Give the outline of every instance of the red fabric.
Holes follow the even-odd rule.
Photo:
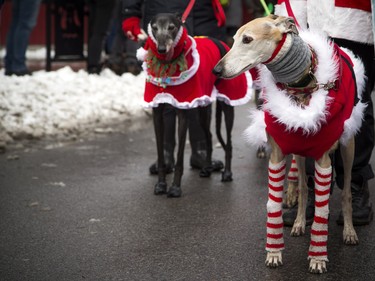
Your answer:
[[[320,159],[324,152],[328,151],[337,140],[339,139],[343,132],[344,128],[344,123],[351,115],[354,104],[354,98],[356,94],[356,87],[351,70],[346,63],[340,61],[340,71],[342,71],[338,90],[331,89],[328,95],[334,99],[330,106],[328,108],[328,113],[326,119],[327,122],[321,125],[321,129],[315,134],[306,135],[300,128],[296,131],[287,131],[286,126],[276,121],[278,120],[268,112],[265,112],[265,116],[266,130],[275,140],[285,155],[293,153],[299,155],[307,157],[311,157],[316,160]],[[336,50],[341,54],[347,56],[344,52],[336,46]]]
[[[128,32],[131,32],[134,37],[134,41],[138,41],[138,35],[141,34],[140,22],[140,18],[136,17],[131,17],[127,19],[125,19],[122,23],[122,28],[126,36]]]
[[[337,7],[350,8],[362,10],[364,11],[371,12],[371,1],[369,0],[335,0],[335,6]]]
[[[225,12],[224,11],[221,5],[219,0],[212,0],[212,5],[214,10],[215,16],[218,21],[218,27],[220,27],[225,26],[226,20]]]
[[[211,71],[221,58],[220,51],[214,42],[207,38],[195,38],[197,46],[197,50],[200,55],[200,64],[197,73],[187,81],[179,85],[169,86],[165,88],[153,84],[149,82],[146,82],[144,101],[148,103],[152,103],[158,94],[165,93],[171,94],[178,103],[190,103],[196,99],[206,96],[210,97],[217,78]],[[222,80],[217,83],[216,87],[220,93],[226,96],[230,100],[236,100],[241,99],[246,96],[247,90],[247,81],[245,75],[243,73],[237,77],[229,80]],[[191,50],[186,57],[189,67],[194,63]],[[177,72],[175,76],[179,76],[180,72]],[[189,36],[187,40],[191,40]]]

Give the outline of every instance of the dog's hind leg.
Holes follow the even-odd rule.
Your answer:
[[[188,110],[179,109],[177,110],[178,122],[178,145],[177,160],[175,166],[174,176],[172,184],[168,190],[168,197],[180,197],[182,193],[181,186],[181,179],[183,174],[184,162],[184,154],[186,138],[188,125]]]
[[[291,231],[291,236],[300,236],[305,233],[306,219],[305,215],[306,213],[307,202],[308,192],[307,186],[306,175],[305,158],[297,155],[293,155],[295,160],[298,173],[298,191],[299,189],[298,198],[298,204],[297,215]]]
[[[282,212],[282,207],[283,187],[285,178],[286,164],[285,157],[282,153],[280,148],[275,142],[272,137],[268,136],[272,147],[272,151],[270,156],[268,172],[268,188],[267,217],[267,238],[266,247],[267,255],[265,263],[268,267],[276,267],[282,264],[282,251],[284,248],[283,227]]]
[[[217,101],[217,106],[222,109],[217,111],[216,120],[221,119],[221,110],[224,114],[226,131],[226,144],[221,135],[220,126],[216,125],[216,132],[219,140],[225,152],[225,165],[224,170],[222,173],[222,181],[225,182],[233,181],[231,168],[232,154],[232,140],[231,138],[234,120],[234,106],[229,105],[222,101]],[[217,121],[216,124],[220,124]]]
[[[203,168],[201,169],[200,173],[200,177],[210,177],[211,174],[213,170],[212,163],[212,135],[210,130],[211,118],[211,105],[207,106],[198,108],[200,124],[202,128],[205,135],[206,143],[206,155],[205,164]]]
[[[331,160],[329,156],[329,152],[325,152],[319,160],[315,162],[315,174],[314,178],[315,182],[315,208],[314,221],[311,228],[311,238],[308,257],[310,261],[309,270],[312,273],[323,273],[327,271],[326,264],[328,261],[327,249],[328,229],[329,206],[329,202],[332,174],[332,169]]]
[[[350,140],[346,146],[342,145],[340,146],[340,150],[343,161],[344,169],[344,185],[342,193],[342,208],[344,221],[343,240],[345,244],[350,245],[355,245],[359,243],[357,235],[355,230],[353,226],[352,215],[352,205],[351,182],[351,173],[354,157],[354,137]]]
[[[165,194],[167,190],[166,177],[166,168],[164,156],[164,125],[163,118],[164,108],[164,104],[160,104],[159,106],[153,109],[153,118],[155,134],[156,140],[158,160],[158,181],[154,187],[154,194],[157,195]]]
[[[284,207],[289,208],[291,208],[295,206],[298,202],[299,191],[298,186],[298,170],[295,155],[293,155],[291,162],[291,166],[288,173],[287,178],[287,188],[286,195],[283,202]]]

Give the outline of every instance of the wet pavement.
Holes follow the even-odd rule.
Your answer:
[[[267,187],[267,160],[257,159],[253,148],[245,144],[242,134],[248,121],[248,105],[237,109],[233,140],[233,183],[222,183],[218,172],[207,178],[200,178],[197,171],[190,168],[189,163],[190,149],[188,145],[185,155],[185,172],[182,182],[183,196],[176,199],[153,195],[153,186],[157,178],[148,174],[148,167],[156,158],[154,134],[150,118],[132,122],[137,128],[119,133],[90,135],[83,140],[62,145],[39,143],[31,147],[10,151],[0,156],[0,280],[341,280],[375,280],[375,224],[356,228],[360,241],[359,246],[345,246],[342,242],[342,227],[334,223],[340,211],[340,191],[336,188],[331,199],[330,231],[328,245],[329,256],[328,273],[321,275],[308,274],[307,254],[309,243],[309,226],[305,236],[296,238],[289,235],[291,228],[284,228],[286,249],[283,255],[284,266],[272,270],[265,266],[265,234]],[[214,158],[224,158],[221,149],[216,147],[214,151]],[[370,181],[371,201],[375,202],[374,181]]]

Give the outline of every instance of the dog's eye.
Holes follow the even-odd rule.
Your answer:
[[[153,31],[157,31],[158,29],[156,24],[153,24],[151,27]]]
[[[253,41],[253,38],[250,36],[243,36],[242,41],[244,44],[248,44]]]
[[[171,31],[175,29],[175,25],[171,24],[168,26],[168,30]]]

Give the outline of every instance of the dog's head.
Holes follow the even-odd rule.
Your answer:
[[[149,36],[153,39],[156,44],[157,48],[157,52],[160,54],[164,54],[168,55],[169,53],[173,52],[173,46],[176,40],[178,40],[178,36],[181,31],[182,22],[180,17],[175,14],[167,13],[161,13],[154,16],[150,22],[148,29]]]
[[[292,18],[273,15],[268,15],[270,16],[255,19],[241,27],[238,30],[234,36],[234,44],[228,53],[218,62],[213,71],[217,76],[224,78],[233,78],[263,62],[267,61],[272,55],[278,44],[282,40],[284,33],[294,33],[299,34]]]

